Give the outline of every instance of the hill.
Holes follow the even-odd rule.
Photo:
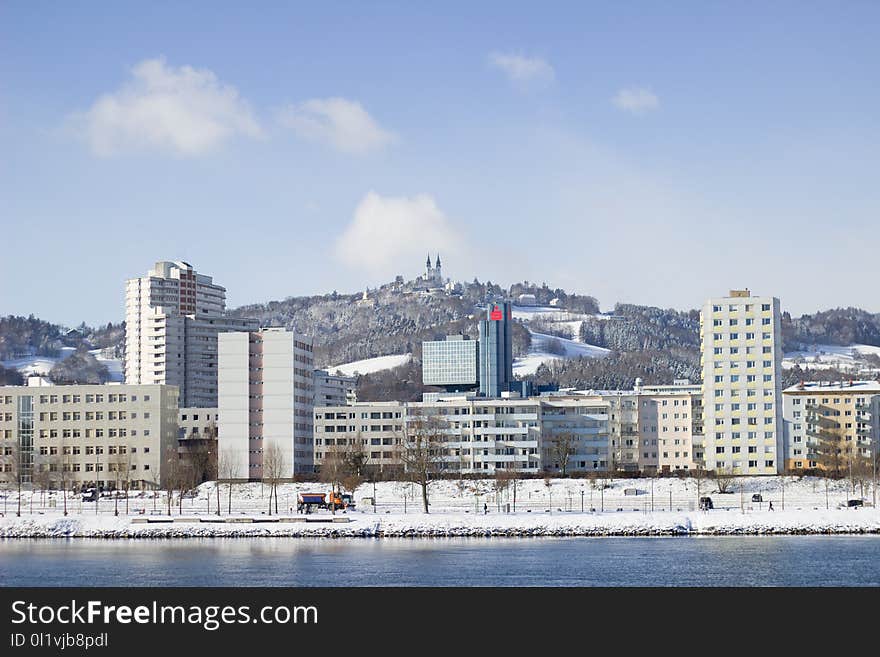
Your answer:
[[[366,399],[390,398],[391,394],[405,395],[403,382],[416,389],[411,394],[420,395],[421,342],[463,332],[475,338],[483,306],[491,299],[533,295],[535,305],[515,307],[514,344],[517,377],[584,388],[627,388],[639,377],[646,383],[669,383],[675,378],[699,379],[699,312],[618,303],[611,313],[601,313],[596,298],[526,281],[506,287],[476,280],[456,288],[455,294],[406,292],[398,280],[362,294],[325,294],[252,304],[229,310],[233,316],[258,318],[263,326],[283,326],[315,337],[315,367],[348,365],[355,371],[361,361],[361,387]],[[0,317],[0,361],[2,381],[18,381],[16,372],[48,372],[72,353],[80,355],[56,371],[57,378],[67,381],[118,380],[121,375],[120,360],[124,353],[124,324],[66,327],[31,317]],[[880,347],[880,315],[852,307],[831,309],[795,318],[784,312],[782,322],[786,382],[854,376],[875,376],[880,370],[880,357],[872,347]],[[398,369],[381,369],[402,362]]]

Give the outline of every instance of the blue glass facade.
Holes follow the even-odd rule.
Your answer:
[[[512,324],[512,315],[511,302],[500,301],[488,304],[485,319],[480,321],[479,328],[480,339],[479,356],[479,388],[481,396],[490,397],[499,397],[502,392],[509,391],[513,381]]]

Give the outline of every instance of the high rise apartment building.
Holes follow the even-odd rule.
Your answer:
[[[784,463],[781,381],[782,346],[780,301],[776,298],[751,296],[748,290],[733,290],[729,296],[709,299],[702,309],[700,320],[703,384],[703,403],[705,442],[705,468],[721,473],[756,475],[781,473]]]
[[[264,458],[270,445],[277,445],[286,479],[297,474],[313,472],[313,401],[313,347],[311,338],[279,328],[267,328],[259,331],[221,333],[218,337],[219,370],[218,385],[218,434],[220,463],[229,469],[220,477],[243,480],[261,480],[264,475]]]
[[[230,331],[248,331],[258,329],[258,320],[229,317],[225,315],[225,288],[213,283],[212,278],[196,272],[190,264],[180,261],[160,261],[144,277],[129,279],[126,284],[126,317],[125,380],[127,384],[162,384],[178,386],[180,405],[187,407],[217,407],[217,334]]]

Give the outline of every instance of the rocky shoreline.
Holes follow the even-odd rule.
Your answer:
[[[741,513],[732,511],[701,513],[609,513],[561,514],[550,516],[501,515],[464,517],[460,514],[399,515],[377,519],[363,513],[350,518],[304,519],[237,518],[226,522],[213,518],[170,518],[135,521],[129,518],[73,516],[0,518],[0,539],[82,538],[113,539],[248,538],[261,537],[318,538],[429,538],[472,537],[480,538],[601,537],[784,535],[880,535],[880,514],[872,510],[853,511],[837,510],[818,512]]]

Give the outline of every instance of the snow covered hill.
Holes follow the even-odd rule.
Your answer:
[[[602,357],[608,354],[610,350],[597,346],[580,342],[580,324],[588,317],[607,319],[605,315],[591,315],[569,312],[562,308],[535,306],[512,306],[512,317],[522,322],[530,332],[532,343],[527,355],[514,360],[514,374],[521,376],[535,373],[541,364],[555,360],[582,357]],[[568,339],[532,330],[530,323],[536,320],[540,321],[542,326],[548,325],[569,331],[575,339]]]
[[[71,347],[61,347],[59,357],[37,356],[30,356],[12,360],[3,361],[2,365],[7,368],[18,370],[25,377],[32,375],[46,376],[56,364],[74,353],[75,349]],[[101,355],[102,349],[94,349],[89,351],[95,357],[97,361],[107,367],[110,377],[109,382],[124,382],[123,362],[119,359],[106,358]]]
[[[835,368],[854,375],[876,375],[880,370],[866,362],[864,356],[870,354],[880,356],[880,347],[867,345],[857,344],[846,346],[821,344],[812,346],[805,350],[786,353],[783,362],[783,369],[790,369],[798,365],[804,370],[830,369]]]
[[[397,367],[410,361],[413,354],[408,353],[404,354],[389,355],[356,361],[349,363],[326,367],[326,370],[335,375],[338,371],[347,376],[351,376],[356,373],[361,374],[368,374]]]

